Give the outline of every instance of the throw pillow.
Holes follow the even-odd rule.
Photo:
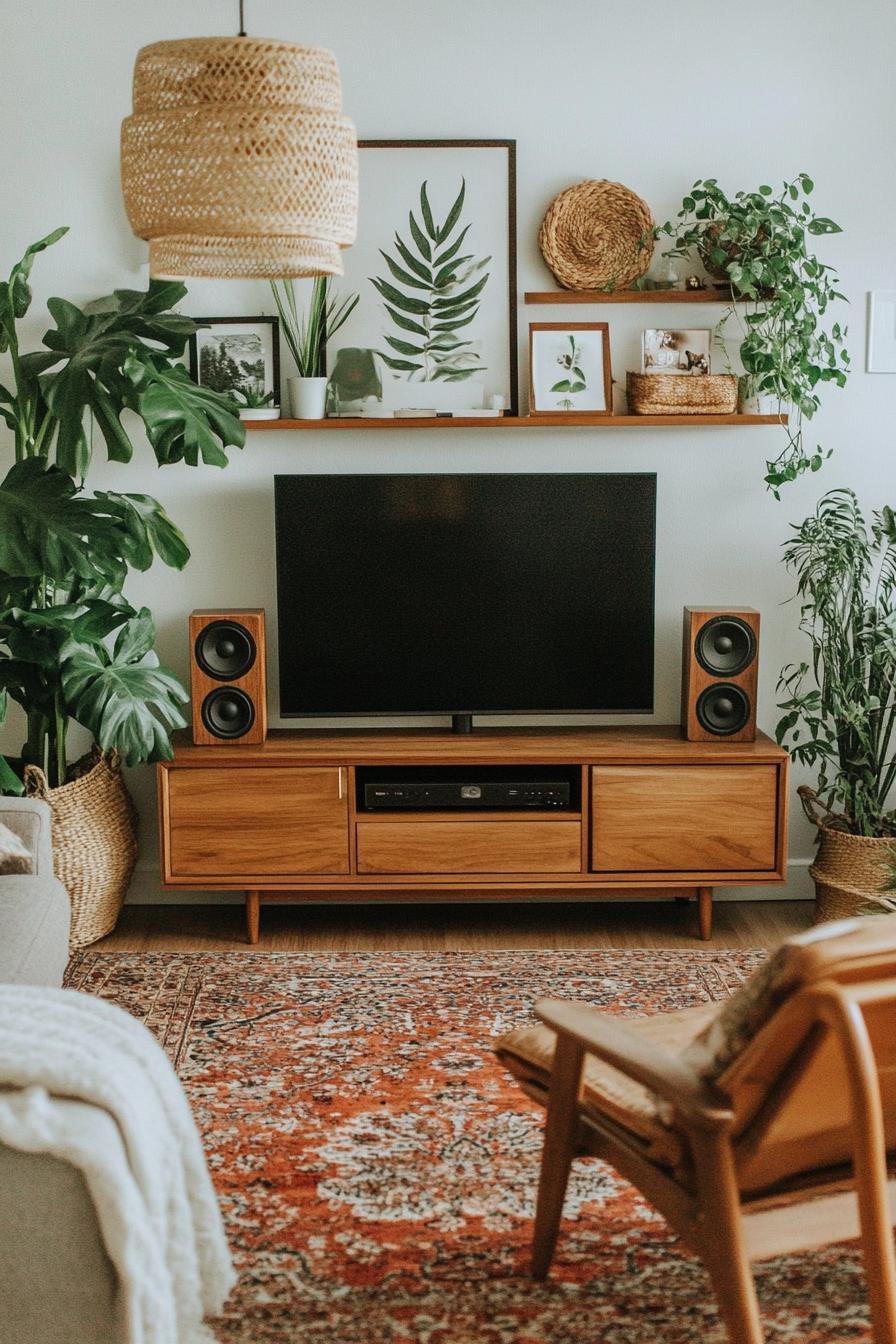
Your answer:
[[[33,870],[32,856],[28,848],[17,834],[8,827],[0,823],[0,875],[21,874],[30,874]]]

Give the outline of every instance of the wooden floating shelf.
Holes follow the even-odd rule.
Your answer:
[[[615,291],[587,290],[583,291],[567,290],[525,292],[525,303],[532,305],[606,304],[630,303],[645,304],[731,304],[734,300],[730,290],[718,289],[692,290],[629,290]]]
[[[534,414],[522,416],[443,418],[399,418],[371,417],[312,420],[283,419],[244,422],[249,430],[386,430],[484,428],[560,428],[589,427],[608,428],[666,426],[685,428],[693,427],[779,425],[788,423],[785,415],[728,414],[708,415],[610,415],[565,413],[561,414]]]

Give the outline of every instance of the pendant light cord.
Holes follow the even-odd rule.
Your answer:
[[[247,36],[245,27],[244,8],[244,0],[239,0],[239,31],[238,36],[243,37]]]

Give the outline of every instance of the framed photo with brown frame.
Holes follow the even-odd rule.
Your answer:
[[[612,415],[612,382],[609,343],[609,328],[606,322],[588,323],[530,323],[529,331],[530,413],[564,416],[573,414]]]
[[[339,294],[358,293],[359,303],[328,348],[331,394],[339,415],[392,417],[415,407],[419,414],[474,415],[480,409],[518,414],[516,258],[516,156],[514,140],[363,140],[359,141],[360,213],[358,240],[343,256],[345,275],[333,286]]]

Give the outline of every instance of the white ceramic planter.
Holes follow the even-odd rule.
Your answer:
[[[323,419],[325,415],[327,382],[327,377],[318,377],[310,378],[294,377],[287,380],[292,417],[296,419]]]
[[[275,420],[280,418],[280,409],[277,405],[259,408],[242,408],[239,412],[239,418],[244,421],[269,420]]]

